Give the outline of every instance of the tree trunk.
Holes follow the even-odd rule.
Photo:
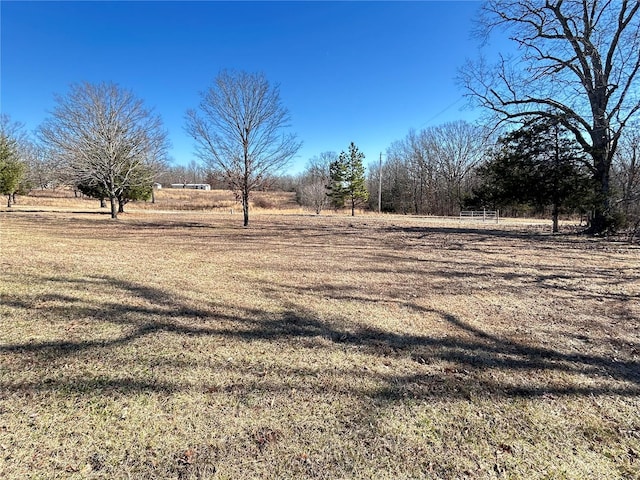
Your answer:
[[[106,208],[106,202],[104,198],[101,198],[100,201],[100,208]]]
[[[244,218],[243,227],[247,227],[249,223],[249,195],[248,191],[244,190],[242,194],[242,198],[243,214]]]
[[[356,198],[352,197],[351,202],[351,216],[355,216],[355,199]]]
[[[14,191],[12,194],[12,201],[14,205],[17,203],[16,200],[16,194]]]
[[[124,202],[120,199],[118,199],[118,213],[124,213]]]
[[[11,200],[11,194],[8,194],[7,208],[8,207],[9,209],[12,205]]]
[[[592,234],[604,234],[616,228],[612,221],[612,215],[610,201],[610,169],[612,157],[611,153],[612,141],[606,109],[607,100],[606,93],[608,86],[602,77],[598,76],[596,88],[590,100],[594,117],[591,138],[593,147],[590,153],[593,160],[594,174],[595,202],[593,216],[588,232]]]
[[[559,231],[559,208],[557,203],[553,204],[552,214],[552,218],[553,224],[552,229],[552,233],[558,233]]]
[[[112,196],[111,198],[110,196],[111,216],[112,219],[117,219],[117,201],[116,197]]]
[[[588,232],[594,234],[603,234],[615,228],[612,220],[610,200],[610,172],[609,163],[605,152],[593,152],[595,171],[594,177],[595,183],[596,195],[593,215]]]
[[[249,177],[251,173],[251,167],[249,159],[249,129],[245,127],[243,141],[244,166],[243,175],[242,190],[243,222],[243,226],[247,227],[249,223]]]

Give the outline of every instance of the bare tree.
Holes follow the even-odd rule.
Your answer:
[[[407,155],[406,142],[398,140],[393,142],[386,150],[386,158],[382,169],[384,173],[382,177],[381,206],[381,211],[394,212],[408,214],[415,208],[414,195],[415,190],[413,187],[415,180],[410,169],[407,160],[411,154]],[[377,175],[376,175],[374,184],[379,184]]]
[[[25,130],[25,125],[21,122],[12,120],[8,114],[4,113],[0,113],[0,133],[6,137],[13,139],[16,145],[16,148],[21,149],[30,142],[29,137]]]
[[[204,170],[199,162],[195,160],[192,160],[187,164],[186,169],[188,173],[188,183],[203,183],[204,177]]]
[[[152,184],[154,177],[163,161],[168,146],[166,133],[163,128],[160,118],[145,107],[143,102],[135,97],[131,91],[123,89],[115,84],[106,83],[96,84],[82,83],[72,85],[67,96],[55,96],[56,105],[49,119],[45,120],[40,129],[41,138],[52,150],[65,159],[71,177],[76,184],[88,185],[100,189],[111,202],[111,218],[117,218],[119,200],[127,189],[138,188]]]
[[[484,157],[488,144],[487,132],[482,128],[464,121],[456,121],[429,128],[424,133],[432,156],[436,161],[438,175],[440,179],[443,214],[448,215],[457,215],[459,210],[463,205],[464,182],[468,179],[469,175]]]
[[[301,146],[294,134],[284,132],[290,121],[288,110],[282,105],[278,86],[271,86],[263,74],[223,71],[216,78],[213,85],[201,95],[199,110],[188,110],[186,117],[186,131],[195,139],[197,155],[213,169],[223,173],[230,188],[242,202],[245,227],[249,222],[249,201],[251,192],[260,188],[292,159]]]
[[[313,208],[316,214],[320,214],[322,210],[328,205],[329,199],[327,196],[327,186],[330,182],[330,164],[338,159],[338,155],[334,152],[323,152],[318,156],[314,156],[309,160],[305,170],[299,177],[297,191],[298,198],[301,205]]]
[[[55,170],[55,164],[50,157],[47,156],[43,148],[34,143],[30,143],[24,150],[24,157],[25,161],[28,166],[28,176],[30,183],[42,190],[55,187],[57,180]]]
[[[640,228],[640,126],[636,125],[633,128],[627,129],[620,143],[614,159],[613,169],[613,181],[618,198],[617,201],[625,218],[626,223],[631,230],[633,236]]]
[[[638,74],[640,66],[640,4],[637,0],[489,0],[484,5],[481,25],[486,34],[501,28],[507,30],[521,53],[521,58],[503,58],[493,69],[481,61],[469,65],[462,75],[462,79],[471,96],[499,116],[501,122],[535,117],[552,119],[570,130],[590,158],[588,166],[597,186],[597,200],[591,221],[591,232],[600,233],[612,228],[610,180],[611,164],[624,129],[640,109]]]
[[[443,214],[443,194],[444,188],[439,171],[440,163],[434,143],[433,128],[419,131],[410,130],[404,139],[394,142],[387,151],[387,160],[384,166],[385,171],[394,172],[389,178],[394,180],[386,193],[384,187],[381,196],[391,198],[387,203],[392,210],[407,213],[412,210],[414,214]]]

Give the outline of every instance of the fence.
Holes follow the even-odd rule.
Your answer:
[[[485,210],[479,211],[469,210],[467,211],[460,211],[460,220],[467,219],[472,220],[476,220],[485,222],[488,221],[494,221],[499,224],[499,210]]]

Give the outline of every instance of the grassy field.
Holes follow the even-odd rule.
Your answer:
[[[551,236],[533,225],[510,223],[497,225],[396,217],[253,213],[251,228],[242,229],[240,215],[134,207],[114,222],[92,205],[34,198],[21,200],[13,212],[0,211],[0,478],[172,478],[176,479],[315,478],[623,479],[640,477],[640,247],[574,235]]]
[[[134,202],[125,206],[125,211],[133,210],[170,211],[205,211],[211,213],[228,213],[232,211],[238,213],[242,212],[241,204],[237,202],[232,192],[225,190],[216,190],[206,191],[200,190],[163,188],[165,189],[154,190],[155,202]],[[100,212],[105,213],[106,209],[100,209],[98,200],[86,197],[78,199],[71,190],[60,189],[55,191],[45,190],[34,190],[29,197],[18,197],[19,202],[13,210],[40,208],[66,211],[71,210],[96,213]],[[299,212],[303,211],[296,202],[294,192],[254,192],[250,207],[263,213],[274,212]]]

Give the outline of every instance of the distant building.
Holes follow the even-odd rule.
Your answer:
[[[171,184],[171,188],[184,189],[188,189],[207,190],[211,190],[211,188],[210,184],[184,184],[181,183],[177,184]]]
[[[162,188],[162,184],[157,182],[153,184],[153,188],[156,189],[160,189]]]

